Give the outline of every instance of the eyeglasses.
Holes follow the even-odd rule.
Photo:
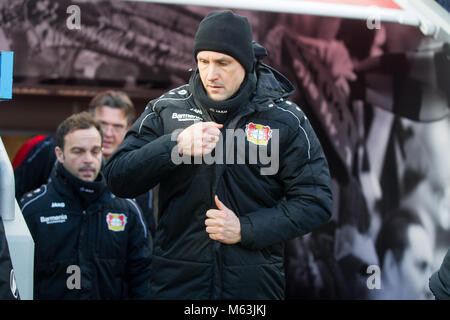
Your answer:
[[[126,129],[126,127],[122,125],[118,124],[110,124],[102,122],[101,121],[100,125],[103,132],[108,132],[108,130],[110,130],[114,133],[116,134],[120,134],[124,132]]]

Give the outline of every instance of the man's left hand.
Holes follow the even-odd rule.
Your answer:
[[[205,220],[206,230],[209,234],[210,238],[225,244],[233,244],[237,243],[241,241],[241,229],[240,222],[238,218],[233,211],[226,207],[219,199],[216,194],[215,198],[215,202],[218,209],[211,209],[206,212],[207,219]]]

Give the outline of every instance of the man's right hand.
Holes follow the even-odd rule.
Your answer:
[[[177,140],[178,150],[180,155],[197,156],[205,155],[211,153],[214,148],[219,140],[220,130],[224,125],[213,122],[198,122],[193,124],[182,131],[178,136]]]

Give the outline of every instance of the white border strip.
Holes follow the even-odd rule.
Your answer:
[[[393,22],[415,26],[419,26],[421,22],[417,16],[408,11],[396,9],[384,8],[373,6],[364,6],[340,4],[306,1],[280,0],[248,0],[244,1],[240,0],[167,0],[125,0],[125,1],[162,3],[164,4],[187,5],[228,8],[286,13],[325,16],[367,20],[372,19],[375,14],[380,21]]]

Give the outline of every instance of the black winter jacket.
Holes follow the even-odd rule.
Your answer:
[[[56,137],[52,135],[39,142],[31,149],[23,160],[14,171],[15,181],[15,191],[16,199],[19,201],[26,192],[34,190],[47,183],[54,165],[56,162],[56,155],[54,150],[56,145]]]
[[[133,200],[116,198],[105,186],[99,194],[98,199],[83,209],[80,198],[68,180],[61,174],[57,164],[56,170],[52,172],[50,182],[35,190],[25,194],[20,203],[23,214],[35,242],[34,299],[76,299],[88,300],[95,299],[149,299],[149,293],[152,245],[152,239],[145,225],[140,209]],[[80,282],[77,288],[76,267],[79,267]],[[100,174],[98,179],[105,184],[104,177]]]
[[[173,299],[284,299],[285,278],[284,273],[284,241],[305,234],[325,223],[330,218],[332,209],[332,197],[328,165],[320,144],[308,120],[300,108],[286,99],[293,91],[293,87],[285,77],[264,64],[259,64],[257,70],[258,81],[255,94],[251,102],[240,107],[232,119],[224,124],[221,135],[227,140],[225,129],[242,129],[246,150],[252,147],[263,151],[272,150],[275,129],[279,130],[279,165],[274,175],[261,175],[261,169],[266,166],[258,159],[256,163],[249,158],[250,151],[245,152],[245,164],[229,161],[217,162],[212,164],[178,164],[177,155],[175,130],[185,128],[197,121],[211,121],[206,111],[194,101],[189,84],[179,87],[150,102],[146,109],[127,134],[125,140],[106,165],[104,172],[112,192],[121,197],[133,197],[160,183],[159,196],[159,222],[157,227],[152,269],[155,275],[151,283],[152,298]],[[206,210],[215,208],[214,198],[216,194],[226,206],[235,212],[241,223],[241,242],[234,245],[226,245],[210,239],[205,229]],[[236,156],[238,142],[223,153],[228,157],[232,150]]]

